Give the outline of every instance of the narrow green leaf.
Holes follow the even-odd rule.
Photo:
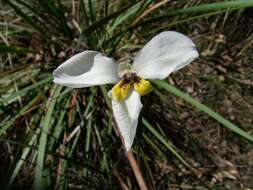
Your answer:
[[[84,149],[86,161],[88,160],[88,154],[90,147],[91,132],[92,124],[92,120],[91,117],[88,121],[86,128],[86,138],[85,147],[85,151]],[[86,178],[87,175],[87,170],[84,166],[83,171],[83,173]]]
[[[42,28],[41,27],[41,26],[36,23],[40,23],[39,22],[38,18],[37,20],[34,20],[34,17],[33,19],[21,10],[21,8],[20,8],[15,4],[11,1],[9,0],[5,0],[6,3],[11,6],[16,13],[32,26],[33,26],[33,28],[40,32],[43,35],[47,38],[49,38],[46,32],[42,30],[44,29]]]
[[[60,93],[62,87],[58,86],[54,86],[53,90],[52,91],[52,95],[49,99],[47,103],[47,110],[45,118],[43,124],[40,136],[40,140],[39,141],[37,158],[35,172],[35,176],[34,189],[38,189],[42,190],[45,189],[45,185],[43,177],[44,168],[44,164],[46,156],[46,150],[47,142],[49,131],[52,125],[51,120],[55,105],[57,99],[56,98]],[[43,129],[43,133],[42,131]]]
[[[106,44],[110,41],[114,41],[118,38],[120,38],[125,34],[132,31],[137,28],[141,26],[144,26],[152,23],[157,22],[162,20],[173,16],[177,16],[187,14],[192,14],[201,13],[201,14],[213,11],[230,10],[232,11],[249,7],[253,7],[253,0],[237,0],[233,1],[230,1],[214,3],[205,4],[201,5],[197,5],[192,7],[175,10],[152,18],[141,22],[139,22],[134,25],[130,26],[127,28],[113,35],[109,40],[105,41]]]
[[[153,80],[152,82],[160,88],[164,89],[169,92],[170,92],[183,99],[198,109],[206,113],[210,116],[215,119],[220,123],[224,125],[225,127],[229,129],[253,143],[253,137],[243,130],[241,129],[237,126],[226,119],[222,116],[205,105],[194,99],[188,95],[189,94],[184,93],[175,87],[171,85],[164,81],[158,80]]]
[[[1,122],[0,125],[0,136],[4,134],[6,130],[7,130],[12,126],[16,119],[20,117],[25,114],[28,110],[32,108],[33,104],[37,102],[41,97],[38,95],[29,102],[23,107],[22,108],[21,110],[16,113],[16,114],[6,121]]]
[[[3,44],[0,44],[0,53],[11,53],[24,54],[29,53],[34,51],[32,49],[19,47],[11,46]]]
[[[236,9],[240,9],[249,7],[253,7],[253,0],[236,0],[234,1],[227,1],[223,2],[211,3],[201,5],[191,6],[193,7],[184,8],[172,11],[169,12],[153,18],[149,19],[138,24],[138,25],[142,25],[150,23],[164,19],[169,17],[182,15],[187,14],[206,13],[206,12],[217,11],[227,9],[231,9],[235,10]]]
[[[176,150],[172,145],[171,143],[170,143],[161,136],[154,128],[145,118],[142,118],[142,122],[147,129],[157,138],[160,142],[172,152],[173,155],[177,157],[177,159],[181,161],[185,166],[190,167],[191,167]]]
[[[31,149],[31,148],[37,139],[38,133],[39,135],[40,130],[38,127],[36,131],[34,134],[31,138],[31,139],[28,144],[28,146],[24,148],[23,152],[19,160],[17,161],[16,166],[13,171],[11,177],[9,179],[6,189],[10,189],[10,188],[12,184],[19,172],[21,168],[25,162],[25,161],[28,156]]]
[[[115,19],[112,25],[112,26],[109,27],[108,32],[111,33],[121,24],[125,21],[129,19],[131,16],[136,15],[136,13],[141,9],[139,8],[143,7],[144,2],[139,2],[135,4],[129,8],[124,11],[120,16]],[[151,1],[149,0],[145,2],[145,4],[149,4]]]
[[[96,8],[95,7],[96,5],[95,0],[93,3],[92,0],[88,0],[89,13],[90,15],[91,20],[92,24],[94,22],[96,22],[96,15],[97,17],[96,12]]]
[[[0,99],[0,103],[3,103],[4,105],[9,104],[11,100],[15,99],[19,96],[23,96],[24,95],[29,91],[35,89],[43,84],[50,82],[52,80],[52,76],[50,76],[34,84],[29,86],[14,93],[10,94],[11,95],[4,98]]]
[[[99,27],[101,27],[101,25],[105,24],[114,18],[118,16],[123,12],[129,9],[130,6],[125,6],[127,7],[124,7],[113,13],[103,18],[98,20],[98,21],[94,23],[90,26],[85,29],[82,34],[83,35],[84,35],[91,32],[95,30]]]

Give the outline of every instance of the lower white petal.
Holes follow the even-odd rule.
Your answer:
[[[55,83],[74,88],[78,88],[91,86],[112,83],[116,83],[119,79],[117,73],[118,64],[112,59],[102,55],[101,53],[94,51],[85,51],[75,55],[66,61],[61,65],[53,72],[54,78]]]
[[[124,141],[127,152],[128,151],[130,150],[134,140],[135,135],[138,122],[138,118],[141,110],[143,106],[141,102],[140,96],[137,92],[133,90],[129,96],[128,98],[121,102],[116,101],[112,99],[112,107],[114,116],[119,129]]]
[[[196,49],[195,45],[191,39],[184,35],[180,33],[172,31],[167,31],[159,34],[149,41],[143,48],[135,58],[133,65],[138,75],[146,79],[163,79],[167,77],[170,73],[178,70],[187,65],[195,59],[199,55]]]

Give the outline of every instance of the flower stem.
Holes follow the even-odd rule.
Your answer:
[[[139,186],[141,190],[148,190],[146,183],[141,173],[138,163],[137,163],[135,158],[132,152],[130,151],[129,151],[125,153],[130,163],[131,167],[133,171]],[[106,101],[107,105],[110,109],[112,109],[110,101],[105,88],[104,86],[100,86],[100,88]],[[122,144],[124,147],[124,142],[122,137],[120,133],[117,125],[115,119],[114,119],[116,128],[115,126],[114,130],[115,129],[116,134],[119,134],[119,137]]]
[[[140,170],[139,165],[138,165],[134,156],[132,152],[130,151],[129,151],[125,154],[127,154],[127,157],[129,161],[135,176],[139,186],[141,190],[148,190],[147,186],[143,177]]]

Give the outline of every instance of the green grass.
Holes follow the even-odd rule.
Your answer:
[[[166,81],[152,81],[155,87],[155,92],[143,98],[144,107],[140,118],[136,137],[134,142],[133,151],[148,187],[153,189],[184,188],[235,189],[241,187],[252,187],[249,181],[241,183],[239,177],[232,181],[230,170],[219,165],[218,159],[234,165],[239,158],[249,159],[248,155],[253,141],[251,124],[253,99],[251,82],[252,69],[245,69],[252,57],[247,51],[252,46],[247,40],[251,30],[247,24],[251,22],[251,18],[246,16],[253,6],[253,0],[222,1],[224,2],[202,1],[169,1],[162,6],[153,10],[139,20],[141,15],[156,6],[158,2],[152,0],[136,1],[109,1],[82,0],[74,1],[33,0],[28,3],[23,0],[4,0],[3,8],[0,13],[0,115],[1,121],[0,125],[1,159],[2,163],[1,170],[1,189],[18,189],[23,188],[46,189],[117,189],[125,185],[131,189],[137,189],[138,185],[121,145],[113,117],[110,98],[106,95],[112,86],[108,85],[82,89],[72,89],[54,85],[52,81],[52,71],[60,64],[72,55],[85,49],[97,50],[121,60],[134,56],[149,39],[165,29],[176,30],[191,36],[196,43],[201,56],[193,65],[171,77],[173,85]],[[233,98],[234,93],[229,93],[230,87],[241,95],[241,104],[237,105]],[[203,52],[209,52],[208,45],[217,47],[213,56],[204,56]],[[206,79],[211,76],[217,80],[225,78],[218,87]],[[201,89],[194,88],[196,95],[185,92],[189,86],[197,86]],[[251,176],[235,167],[239,175],[248,179]],[[237,58],[232,52],[241,50],[244,57]],[[226,77],[241,78],[240,83],[235,81],[231,83]],[[238,29],[240,21],[245,25],[245,31]],[[198,109],[190,109],[181,100]],[[214,176],[225,176],[226,172],[230,174],[218,180]],[[223,97],[226,101],[221,107],[220,102]],[[229,152],[239,148],[237,154]],[[225,86],[225,90],[220,91],[221,86]],[[223,153],[224,148],[229,155]]]
[[[152,81],[160,88],[162,88],[170,92],[183,99],[189,103],[193,106],[209,115],[210,116],[215,119],[221,124],[228,128],[230,130],[236,133],[241,136],[241,137],[246,139],[252,143],[253,143],[253,136],[250,135],[231,122],[226,119],[222,116],[205,105],[194,99],[188,95],[184,93],[175,87],[163,81]]]

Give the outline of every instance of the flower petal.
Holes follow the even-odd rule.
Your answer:
[[[116,62],[112,59],[102,55],[101,53],[94,51],[85,51],[75,55],[66,61],[61,65],[53,72],[54,78],[55,83],[74,88],[78,88],[91,86],[112,83],[116,83],[119,79],[117,75],[117,70],[118,66]]]
[[[163,79],[167,77],[171,72],[178,70],[185,66],[198,57],[198,53],[194,44],[191,39],[180,33],[172,31],[167,31],[159,34],[149,41],[143,48],[135,58],[133,65],[137,73],[137,75],[146,79]]]
[[[152,89],[152,84],[148,81],[141,78],[140,81],[136,82],[134,85],[134,89],[142,96],[146,95],[151,92],[153,88]]]
[[[113,112],[115,119],[125,143],[126,150],[129,151],[131,148],[135,135],[138,122],[138,118],[141,110],[142,108],[142,104],[141,102],[139,93],[133,90],[129,96],[128,98],[123,101],[119,102],[115,100],[112,99],[112,106]]]
[[[125,99],[128,95],[131,88],[131,83],[124,84],[124,80],[123,82],[122,80],[115,85],[114,86],[109,93],[109,97],[113,97],[112,98],[118,101],[121,101]]]

